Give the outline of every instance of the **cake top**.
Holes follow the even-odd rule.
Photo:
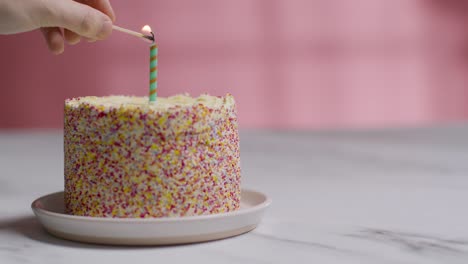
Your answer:
[[[226,96],[222,97],[211,96],[206,94],[201,95],[198,97],[192,97],[187,94],[181,94],[169,97],[158,97],[156,102],[149,102],[148,97],[124,96],[108,96],[100,97],[92,96],[80,97],[66,100],[66,105],[72,107],[78,107],[84,104],[95,106],[101,108],[107,109],[124,107],[124,108],[129,109],[136,108],[157,111],[164,111],[176,107],[189,107],[201,104],[209,108],[213,108],[214,109],[219,108],[224,105],[230,105],[234,104],[234,99],[232,95],[228,94]]]

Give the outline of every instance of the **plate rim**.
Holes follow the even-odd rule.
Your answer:
[[[64,193],[64,191],[59,191],[40,196],[31,203],[31,209],[36,215],[41,214],[49,217],[60,218],[66,220],[71,220],[76,221],[78,220],[90,222],[96,221],[101,222],[126,223],[153,223],[178,222],[201,221],[205,221],[232,216],[238,216],[248,214],[255,211],[263,210],[270,206],[272,202],[272,199],[262,192],[247,188],[241,188],[241,192],[247,192],[256,194],[262,196],[263,200],[262,202],[247,209],[241,209],[229,212],[207,215],[201,215],[182,217],[139,218],[118,218],[100,217],[84,216],[70,215],[63,213],[58,213],[41,208],[36,205],[39,201],[49,196],[56,195],[60,193]]]

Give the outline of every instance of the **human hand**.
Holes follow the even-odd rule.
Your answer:
[[[0,0],[0,34],[11,34],[29,31],[40,28],[45,38],[49,48],[53,53],[58,54],[62,53],[64,49],[64,42],[66,41],[70,44],[75,44],[79,42],[82,37],[86,38],[91,41],[104,39],[110,35],[112,31],[112,24],[115,19],[115,15],[110,4],[109,0]]]

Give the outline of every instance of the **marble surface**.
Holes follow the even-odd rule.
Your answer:
[[[468,263],[468,125],[454,125],[446,127],[365,132],[245,132],[241,134],[241,153],[244,182],[244,187],[260,190],[272,197],[273,203],[260,226],[252,232],[238,237],[213,242],[173,247],[114,247],[90,245],[61,240],[48,235],[38,224],[30,209],[31,201],[42,195],[63,189],[63,172],[62,135],[57,132],[44,132],[28,133],[0,132],[0,263],[87,263],[182,263],[396,263]]]

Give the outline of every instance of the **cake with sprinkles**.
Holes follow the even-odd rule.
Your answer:
[[[221,97],[204,95],[194,98],[187,95],[179,95],[166,98],[158,98],[156,103],[150,103],[146,97],[111,96],[103,97],[81,97],[66,100],[64,117],[65,209],[68,214],[83,216],[129,218],[162,217],[178,217],[213,214],[227,212],[238,209],[240,205],[240,161],[238,127],[235,101],[232,95]]]

